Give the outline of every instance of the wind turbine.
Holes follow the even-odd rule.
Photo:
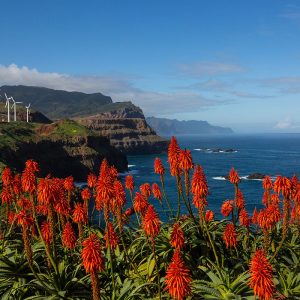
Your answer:
[[[16,121],[16,104],[20,104],[23,102],[16,102],[13,97],[9,97],[12,99],[13,103],[12,108],[14,108],[14,121]]]
[[[26,107],[27,115],[27,124],[29,121],[29,113],[30,113],[29,109],[31,104],[27,105],[29,106],[24,106]]]
[[[7,97],[6,92],[5,94],[6,102],[5,107],[9,108],[8,109],[7,118],[7,122],[10,122],[10,104],[9,99],[10,101],[11,97]]]

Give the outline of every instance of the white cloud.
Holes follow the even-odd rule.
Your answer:
[[[177,87],[178,89],[185,90],[197,90],[201,92],[205,91],[226,94],[240,98],[257,98],[259,99],[270,98],[271,96],[242,91],[235,88],[234,85],[218,79],[208,79],[208,80],[200,82],[199,82],[186,86]]]
[[[234,63],[221,62],[209,61],[198,61],[200,62],[196,62],[187,64],[179,64],[178,67],[179,72],[183,73],[183,74],[195,77],[211,75],[218,75],[235,73],[239,73],[245,71],[245,69],[239,65]]]
[[[111,96],[114,101],[126,101],[131,100],[143,109],[146,115],[169,115],[174,113],[187,112],[193,112],[208,108],[212,106],[223,104],[223,101],[208,99],[195,92],[182,92],[166,93],[149,91],[136,88],[130,80],[120,76],[103,75],[91,76],[74,76],[66,74],[41,72],[36,69],[31,69],[25,66],[19,67],[14,64],[7,66],[0,65],[0,85],[25,85],[38,86],[71,91],[79,91],[88,93],[99,92]]]
[[[298,76],[287,76],[283,77],[277,77],[265,79],[261,80],[260,84],[264,87],[272,88],[277,89],[279,93],[286,94],[296,94],[300,93],[300,77]]]
[[[292,119],[290,118],[292,117],[287,117],[284,119],[279,121],[275,126],[276,129],[293,129],[299,127],[297,126],[296,126]]]

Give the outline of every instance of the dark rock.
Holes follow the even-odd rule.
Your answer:
[[[251,180],[252,178],[252,180],[255,179],[264,179],[265,175],[264,175],[260,173],[254,173],[249,175],[248,174],[247,179]]]

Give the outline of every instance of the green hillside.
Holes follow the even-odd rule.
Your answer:
[[[111,98],[100,93],[89,94],[78,92],[69,92],[61,90],[57,90],[41,87],[24,86],[18,85],[20,86],[2,86],[1,88],[2,94],[5,93],[10,96],[13,96],[16,101],[20,101],[27,105],[30,103],[33,108],[45,114],[51,119],[57,119],[77,116],[94,114],[103,110],[103,106],[113,103]]]

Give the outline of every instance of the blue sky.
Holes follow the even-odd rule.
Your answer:
[[[129,1],[81,1],[61,0],[41,1],[1,0],[0,34],[1,38],[0,57],[0,84],[22,84],[44,86],[61,89],[94,92],[99,91],[112,97],[114,101],[132,100],[143,109],[146,115],[183,119],[205,120],[217,125],[230,126],[238,132],[300,132],[300,2],[284,0],[261,1],[223,1],[219,0],[171,1],[145,0]]]

